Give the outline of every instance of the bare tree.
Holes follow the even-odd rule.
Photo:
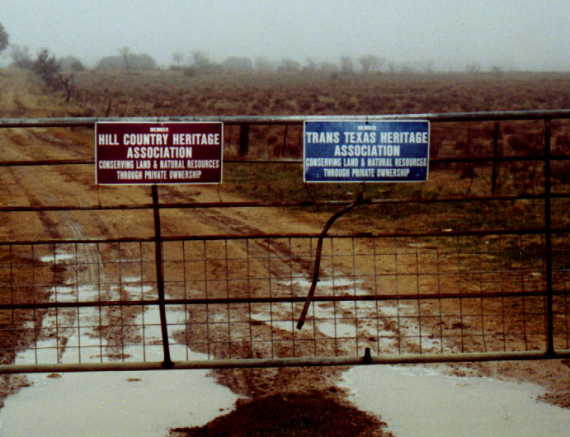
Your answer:
[[[130,55],[130,51],[129,47],[125,47],[127,46],[123,47],[119,50],[120,54],[122,57],[126,71],[128,71],[130,70],[129,59]]]
[[[350,74],[354,72],[354,66],[352,58],[349,56],[342,56],[340,61],[341,67],[341,72],[346,74]]]
[[[182,63],[184,59],[184,55],[183,54],[179,52],[175,52],[174,54],[173,52],[173,59],[176,65],[178,66]]]
[[[236,72],[249,72],[253,71],[253,63],[251,59],[247,57],[230,56],[222,63],[222,67],[227,71]]]
[[[467,64],[465,67],[465,71],[468,73],[479,73],[481,70],[481,65],[477,62],[472,62],[474,63]]]
[[[38,53],[37,57],[32,66],[32,70],[49,86],[56,89],[59,85],[61,66],[59,62],[55,56],[50,54],[48,50],[44,48]]]
[[[308,57],[306,61],[305,71],[314,72],[317,70],[317,63],[315,59],[310,57]]]
[[[84,65],[80,59],[74,56],[67,56],[59,59],[62,70],[66,71],[77,72],[85,71],[86,69]]]
[[[493,65],[491,68],[491,71],[495,76],[500,77],[502,76],[503,72],[502,68],[501,67],[497,65]]]
[[[435,61],[431,60],[427,60],[422,63],[422,68],[423,72],[428,73],[433,73],[434,71],[434,69]]]
[[[196,67],[201,68],[209,66],[211,64],[210,60],[208,56],[205,52],[198,50],[196,50],[192,52],[192,54],[193,62]]]
[[[374,71],[378,71],[386,61],[384,59],[374,55],[366,55],[359,58],[359,61],[361,65],[363,73],[368,73]]]
[[[338,65],[335,63],[323,61],[318,64],[318,71],[325,73],[338,73],[339,69]]]
[[[255,58],[254,64],[255,68],[258,72],[268,72],[273,71],[275,70],[275,66],[271,60],[266,57],[262,56],[260,56]]]
[[[11,51],[10,56],[15,66],[19,68],[26,69],[32,69],[33,61],[30,55],[28,47],[11,44]]]
[[[288,72],[286,73],[295,72],[299,72],[301,69],[301,64],[297,61],[292,59],[287,58],[283,59],[282,59],[279,65],[278,70],[280,72]]]

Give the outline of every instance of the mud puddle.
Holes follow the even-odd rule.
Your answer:
[[[40,429],[42,436],[97,436],[114,437],[165,436],[172,426],[202,425],[224,412],[233,408],[236,396],[226,388],[217,384],[208,376],[206,371],[177,371],[118,372],[67,374],[58,379],[51,379],[45,376],[35,377],[33,386],[22,390],[17,394],[8,398],[0,416],[1,428],[0,435],[8,437],[37,435]]]
[[[519,437],[541,435],[566,436],[570,427],[570,410],[536,400],[546,391],[539,386],[527,383],[507,382],[485,377],[469,376],[451,376],[445,373],[450,370],[445,364],[431,366],[355,366],[344,373],[340,386],[351,393],[350,399],[358,409],[378,416],[389,425],[385,428],[399,437],[416,437],[420,435],[460,437],[465,436],[473,437],[495,435]],[[433,338],[430,332],[420,330],[415,318],[407,318],[398,324],[399,336],[387,322],[405,314],[413,307],[402,302],[396,304],[387,302],[378,308],[379,322],[373,328],[360,323],[359,330],[368,331],[370,336],[377,336],[380,353],[384,350],[393,353],[404,346],[417,348],[423,351],[438,351],[444,346],[452,349],[451,345],[443,345],[441,338]],[[365,319],[366,313],[357,308],[341,314],[328,304],[315,303],[313,310],[317,329],[328,336],[336,338],[353,338],[357,337],[356,320],[356,311]],[[319,283],[323,294],[329,294],[332,287],[358,296],[368,293],[357,283],[349,284],[343,279]],[[307,289],[311,283],[300,280],[299,285]],[[471,369],[464,370],[468,375]]]
[[[32,385],[7,398],[4,407],[0,412],[0,436],[25,436],[36,435],[40,429],[42,436],[127,436],[165,436],[172,426],[202,425],[233,407],[238,397],[227,388],[216,383],[206,370],[176,370],[170,371],[108,372],[27,375]],[[110,361],[117,350],[105,343],[96,327],[110,322],[100,308],[81,308],[81,313],[51,311],[43,318],[42,327],[44,334],[33,347],[18,354],[15,363],[20,364],[77,362],[80,356],[82,362]],[[160,320],[157,307],[145,307],[129,325],[145,327],[144,346],[131,338],[118,354],[122,359],[140,361],[162,361],[162,347],[160,343]],[[59,301],[95,300],[100,292],[97,286],[68,280],[65,284],[55,286],[51,293],[52,299]],[[121,283],[108,286],[105,292],[116,298],[120,292],[139,296],[154,292],[151,287],[144,285],[137,276],[123,277]],[[169,308],[167,315],[170,327],[168,335],[175,335],[177,326],[184,327],[186,314],[181,308]],[[206,360],[207,356],[187,350],[187,346],[172,344],[173,359]],[[57,255],[58,261],[68,260],[72,255],[62,253]],[[81,324],[75,321],[80,316]]]
[[[361,366],[352,368],[344,374],[344,385],[352,394],[351,399],[360,410],[382,415],[382,420],[388,424],[387,430],[399,437],[416,437],[420,435],[459,437],[484,437],[494,435],[505,437],[519,437],[545,435],[553,437],[567,436],[570,425],[570,410],[561,408],[535,400],[543,391],[539,386],[526,383],[505,382],[489,378],[448,376],[433,368],[400,366]]]
[[[237,396],[201,370],[178,371],[110,372],[56,375],[35,375],[30,377],[35,384],[8,398],[0,416],[2,436],[34,435],[40,428],[44,436],[165,436],[170,428],[184,428],[201,426],[234,408]],[[398,437],[423,435],[484,436],[494,434],[506,436],[545,435],[559,436],[570,427],[570,411],[534,401],[543,391],[534,385],[507,383],[485,378],[451,377],[427,367],[383,366],[359,366],[346,371],[342,385],[352,393],[351,399],[359,409],[379,416]],[[79,327],[71,321],[65,324],[55,319],[63,314],[48,314],[44,319],[44,330],[58,323],[70,327],[67,331],[40,340],[35,348],[18,354],[17,363],[32,363],[41,356],[41,362],[77,362],[77,353],[92,347],[92,355],[82,355],[83,360],[92,358],[97,363],[107,347],[101,345],[101,334],[87,328],[108,324],[98,308],[85,308],[77,317],[94,321]],[[384,305],[380,311],[381,317],[370,333],[385,337],[379,342],[381,350],[394,350],[403,337],[425,350],[440,348],[439,338],[429,338],[429,331],[420,336],[411,318],[400,324],[401,335],[397,336],[386,321],[407,310],[401,305]],[[356,314],[346,308],[340,309],[327,303],[314,303],[311,311],[315,320],[314,328],[325,335],[336,338],[353,338],[357,335],[355,326]],[[124,359],[158,361],[162,359],[160,341],[153,346],[153,337],[159,338],[159,316],[156,308],[147,308],[137,316],[132,324],[151,327],[143,341],[146,347],[132,341],[120,351]],[[52,291],[58,301],[75,300],[79,292],[82,301],[96,299],[97,288],[77,279],[58,286]],[[135,276],[128,276],[106,290],[115,299],[120,292],[143,298],[154,291]],[[177,326],[184,330],[187,314],[182,308],[168,307],[169,334],[176,339]],[[346,289],[358,295],[368,293],[357,283],[337,279],[331,282],[323,281],[318,286]],[[185,344],[172,345],[173,359],[206,359],[206,355],[190,352]],[[267,321],[268,314],[251,314],[253,320]],[[62,350],[53,344],[63,338],[66,346]],[[307,288],[307,283],[300,279],[297,285]],[[294,329],[293,323],[286,322],[289,331]],[[62,262],[69,255],[60,254]]]

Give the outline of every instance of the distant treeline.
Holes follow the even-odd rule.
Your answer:
[[[178,52],[173,54],[173,63],[168,67],[173,70],[179,70],[189,74],[223,72],[298,72],[305,71],[334,73],[339,72],[348,73],[361,72],[365,73],[381,71],[386,62],[383,58],[371,55],[363,56],[356,59],[346,56],[341,57],[338,63],[330,62],[320,62],[310,58],[303,62],[288,58],[275,61],[265,57],[252,58],[244,56],[230,56],[221,62],[213,62],[204,51],[195,51],[187,56]],[[127,48],[120,49],[120,55],[104,57],[96,63],[95,68],[99,69],[150,70],[159,68],[157,63],[150,55],[133,53]],[[395,70],[396,66],[389,64],[387,68]]]
[[[427,73],[436,72],[433,61],[417,62],[413,64],[391,62],[379,56],[373,55],[366,55],[357,57],[341,56],[337,62],[325,61],[318,61],[313,58],[308,58],[303,62],[290,58],[285,58],[276,61],[264,56],[260,56],[253,58],[245,56],[230,56],[220,62],[214,62],[204,51],[195,51],[188,55],[176,52],[171,56],[173,61],[167,68],[173,70],[180,71],[189,76],[200,74],[207,74],[227,72],[250,73],[258,72],[263,73],[275,72],[282,73],[308,72],[333,74],[410,73],[418,72]],[[134,53],[127,46],[119,50],[119,54],[104,57],[97,61],[93,68],[99,70],[132,71],[140,71],[157,70],[162,68],[151,55],[143,53]],[[11,45],[11,56],[13,64],[21,68],[34,70],[33,66],[42,57],[48,56],[54,67],[57,63],[58,69],[64,72],[75,72],[82,71],[87,69],[80,59],[74,56],[69,56],[57,58],[46,49],[42,49],[35,58],[31,56],[27,47]],[[483,71],[479,63],[471,63],[465,66],[465,71],[469,73],[477,73]],[[492,67],[491,72],[500,73],[501,69],[497,67]]]

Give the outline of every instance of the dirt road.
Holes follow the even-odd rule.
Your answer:
[[[297,247],[289,241],[271,241],[259,238],[247,244],[203,244],[201,249],[191,246],[164,245],[168,274],[172,278],[185,277],[185,287],[168,287],[169,297],[203,297],[206,282],[208,298],[227,297],[231,289],[232,297],[265,297],[269,286],[295,296],[305,296],[312,269],[314,246]],[[254,404],[241,404],[235,415],[218,422],[218,426],[230,428],[252,412],[260,399],[266,399],[265,408],[291,412],[292,422],[279,425],[291,432],[304,408],[304,421],[316,427],[325,425],[316,419],[324,410],[340,412],[326,423],[328,431],[335,429],[354,435],[382,435],[380,420],[355,410],[342,383],[344,368],[328,367],[324,368],[290,368],[218,370],[214,372],[217,380],[237,393],[254,400]],[[292,324],[299,306],[289,305],[257,307],[221,305],[206,307],[188,308],[188,325],[178,334],[177,341],[212,358],[286,356],[303,355],[301,343],[293,343]],[[150,204],[150,187],[98,187],[94,185],[93,167],[89,165],[74,166],[8,167],[0,171],[0,182],[4,189],[0,195],[1,205],[22,206],[64,205],[68,206]],[[123,211],[119,213],[97,212],[53,212],[7,213],[0,216],[0,239],[4,241],[23,240],[134,237],[148,237],[153,234],[151,211]],[[165,210],[162,215],[163,235],[196,235],[286,233],[319,233],[328,214],[266,208]],[[432,347],[456,347],[452,340],[443,345],[437,322],[424,322],[423,333],[416,334],[415,315],[407,325],[390,312],[396,307],[363,309],[369,314],[362,318],[362,307],[330,304],[315,305],[315,319],[334,320],[332,331],[314,321],[312,335],[318,335],[321,356],[353,352],[353,347],[337,341],[338,337],[357,337],[356,328],[378,335],[380,331],[391,343],[390,347],[415,351]],[[11,161],[42,159],[92,159],[91,132],[82,130],[44,129],[7,129],[0,132],[0,160]],[[535,382],[547,388],[546,400],[570,408],[570,367],[567,360],[545,362],[511,362],[449,366],[442,370],[452,373],[488,376]],[[49,102],[45,97],[30,91],[28,82],[22,81],[0,89],[0,117],[49,116],[60,109],[47,110]],[[220,187],[193,186],[184,188],[160,187],[160,199],[165,202],[198,202],[247,200]],[[329,293],[339,291],[370,292],[370,286],[354,280],[346,284],[343,279],[354,274],[354,258],[339,257],[322,269],[334,278]],[[405,273],[416,271],[417,253],[429,252],[430,248],[402,246],[395,242],[383,244],[384,251],[400,256],[400,286],[406,288]],[[195,277],[180,260],[182,255],[198,257],[205,254],[207,246],[207,263],[200,264],[205,273]],[[104,264],[101,260],[111,258],[113,253],[94,253],[87,250],[85,265],[96,266]],[[4,395],[25,383],[21,378],[4,378]],[[358,264],[361,272],[372,271],[375,260],[371,258]],[[93,271],[82,274],[87,283],[101,274]],[[270,337],[271,341],[251,340],[257,332]],[[109,331],[105,334],[109,341],[126,332]],[[251,341],[231,342],[232,335]],[[62,281],[73,271],[60,271]],[[179,435],[192,435],[190,430],[178,430]],[[362,319],[369,319],[371,326],[362,326]],[[360,417],[358,425],[346,417]],[[247,419],[259,425],[259,416]],[[370,344],[380,344],[376,338]],[[399,311],[408,311],[402,305]]]

